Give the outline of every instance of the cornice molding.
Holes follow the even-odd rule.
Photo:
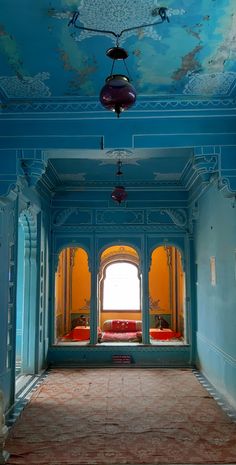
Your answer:
[[[75,234],[80,233],[87,234],[96,232],[97,233],[119,234],[126,233],[137,233],[141,234],[145,232],[150,233],[158,233],[162,234],[167,232],[170,234],[172,233],[176,235],[182,235],[186,233],[182,228],[182,230],[177,226],[173,224],[149,225],[115,225],[110,225],[104,224],[106,225],[93,225],[79,226],[63,225],[58,232],[58,234],[69,233]]]
[[[186,191],[185,186],[181,185],[179,181],[175,181],[171,180],[159,181],[144,181],[140,180],[132,181],[127,182],[127,185],[124,184],[128,192],[133,190],[134,188],[135,192],[144,190],[151,191],[167,190],[180,191]],[[81,191],[81,189],[88,191],[97,191],[95,190],[110,191],[114,186],[114,181],[108,181],[104,180],[102,181],[96,180],[98,181],[80,181],[79,183],[73,182],[66,184],[60,185],[55,187],[55,192],[61,193],[61,191],[66,192],[64,191],[76,192]]]
[[[48,99],[34,100],[29,101],[28,99],[7,99],[0,104],[1,113],[83,113],[103,113],[111,117],[115,116],[111,113],[105,111],[97,98],[85,101],[51,98]],[[147,99],[143,99],[140,97],[135,105],[129,110],[129,114],[134,114],[140,112],[166,111],[211,110],[236,110],[236,100],[227,98],[225,99],[185,99],[180,96],[175,99],[158,99],[155,97]]]

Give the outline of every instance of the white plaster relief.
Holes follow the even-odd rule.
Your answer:
[[[186,226],[187,222],[187,216],[186,212],[182,209],[162,209],[161,212],[161,214],[167,214],[171,219],[174,223],[175,225],[182,228]]]
[[[50,77],[49,73],[43,72],[39,73],[33,77],[29,76],[24,76],[21,80],[16,76],[8,77],[10,76],[4,76],[0,77],[0,87],[6,96],[10,98],[33,98],[47,97],[51,96],[50,89],[42,82],[46,80]]]
[[[109,158],[118,160],[117,159],[123,160],[133,156],[135,156],[134,155],[133,151],[125,149],[114,149],[106,151],[106,156]]]
[[[54,218],[53,223],[55,226],[59,226],[63,225],[68,218],[75,212],[77,215],[78,209],[76,208],[67,208],[69,209],[64,209],[64,210],[56,214]]]
[[[72,215],[74,215],[79,218],[78,219],[72,218],[72,223],[77,224],[78,221],[80,225],[81,224],[88,224],[88,225],[92,223],[92,215],[90,210],[82,209],[81,209],[77,207],[71,207],[62,210],[53,214],[53,226],[57,227],[60,226],[64,225],[67,221]],[[71,227],[73,226],[68,226]]]
[[[169,225],[164,224],[165,220],[162,222],[160,215],[164,215],[163,216],[167,215],[175,225],[179,228],[184,228],[187,224],[187,215],[185,210],[181,209],[173,209],[169,208],[165,209],[161,208],[162,209],[156,208],[158,209],[150,209],[147,213],[147,223],[150,224],[159,224],[160,228],[167,227],[167,229]],[[173,227],[173,224],[169,226]]]
[[[181,100],[172,100],[156,101],[158,100],[150,101],[138,101],[133,108],[137,111],[147,112],[152,111],[166,111],[178,109],[182,110],[201,109],[199,110],[214,109],[235,108],[235,100],[232,98],[218,99],[202,99],[202,98],[190,100],[189,97],[185,97]],[[70,112],[103,111],[102,105],[95,100],[91,102],[84,102],[74,101],[68,102],[65,98],[65,101],[55,102],[35,102],[11,103],[1,109],[6,113],[11,113],[44,112],[48,113],[55,112]],[[132,113],[132,108],[128,111]]]
[[[126,0],[119,0],[119,2],[112,0],[93,0],[93,8],[87,0],[81,0],[78,10],[79,12],[78,25],[99,30],[112,31],[117,34],[126,29],[132,27],[137,27],[143,24],[147,24],[157,22],[160,18],[151,13],[161,6],[158,0],[140,0],[136,1]],[[136,30],[128,31],[123,34],[119,42],[121,43],[130,36],[138,34],[141,37],[146,36],[158,41],[162,38],[158,33],[159,27],[158,25]],[[101,34],[98,32],[79,30],[73,36],[76,41],[81,41],[92,36]],[[183,15],[186,11],[183,9],[168,9],[167,13],[169,17],[177,15]],[[112,35],[104,32],[102,34],[111,37],[113,41],[117,40]]]
[[[105,154],[107,158],[106,159],[102,159],[101,163],[99,164],[100,166],[104,165],[108,165],[112,164],[113,165],[117,164],[117,161],[120,160],[122,161],[123,165],[139,165],[137,158],[138,157],[134,158],[134,154],[133,151],[125,149],[114,149],[110,150],[107,150]]]
[[[229,97],[236,83],[236,72],[220,72],[216,73],[195,74],[191,76],[183,91],[184,94],[199,95],[220,95]]]
[[[121,210],[120,208],[118,212],[117,209],[109,209],[109,212],[108,210],[104,211],[97,211],[96,216],[96,223],[99,224],[113,224],[115,225],[119,223],[134,224],[143,224],[144,222],[144,214],[143,210],[137,210],[139,211],[131,210]]]

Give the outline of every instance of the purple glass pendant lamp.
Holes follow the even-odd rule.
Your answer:
[[[111,73],[106,79],[106,83],[101,90],[100,95],[100,101],[103,106],[107,109],[116,112],[118,118],[121,112],[129,108],[135,103],[136,99],[136,91],[134,87],[130,84],[130,78],[127,76],[122,74],[113,74],[114,65],[117,60],[123,60],[128,75],[129,75],[128,69],[126,64],[124,60],[129,56],[126,50],[118,46],[116,46],[107,50],[106,55],[113,60],[112,68]]]
[[[112,199],[117,202],[120,206],[121,202],[125,201],[127,197],[127,192],[126,192],[124,187],[122,186],[116,186],[114,190],[111,195]]]
[[[147,24],[141,24],[137,26],[128,27],[117,33],[113,31],[109,30],[96,29],[78,24],[80,17],[80,13],[78,10],[74,12],[67,26],[71,26],[75,29],[86,30],[91,32],[112,35],[116,40],[116,46],[108,49],[106,55],[113,60],[111,71],[109,76],[105,79],[105,83],[100,92],[100,103],[107,109],[115,112],[119,118],[121,112],[131,107],[136,102],[136,90],[130,82],[129,72],[125,61],[128,57],[128,52],[123,48],[119,46],[119,40],[123,34],[133,30],[139,30],[142,28],[151,27],[162,23],[169,20],[166,7],[157,7],[150,12],[151,16],[159,18],[155,21]],[[122,60],[127,74],[117,74],[113,73],[115,64],[118,60]],[[73,37],[75,37],[77,33],[73,33]]]

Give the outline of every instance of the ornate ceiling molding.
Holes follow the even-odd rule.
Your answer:
[[[39,101],[32,101],[32,96],[30,101],[22,99],[13,100],[6,98],[4,102],[1,103],[0,107],[3,113],[69,113],[84,113],[97,112],[105,113],[104,109],[97,98],[87,101],[83,101],[75,100],[71,101],[67,99],[42,99]],[[171,111],[176,110],[180,111],[201,110],[205,111],[210,110],[236,110],[236,101],[233,99],[198,99],[188,98],[183,99],[179,95],[177,99],[159,99],[159,101],[155,95],[152,100],[139,99],[135,105],[129,110],[129,114],[140,112],[159,111]],[[106,116],[114,117],[115,116],[106,112]]]
[[[193,74],[190,78],[183,91],[184,94],[195,95],[208,95],[210,96],[215,95],[226,96],[230,96],[235,86],[236,80],[236,72],[216,72],[214,73],[199,73]]]

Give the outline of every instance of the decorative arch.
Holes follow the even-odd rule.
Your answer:
[[[18,231],[18,252],[17,275],[17,291],[16,314],[17,327],[16,330],[16,338],[21,336],[21,342],[20,353],[21,360],[20,373],[35,373],[37,369],[36,364],[36,351],[37,329],[37,277],[38,273],[37,262],[37,224],[35,215],[30,208],[24,210],[20,213],[18,222],[19,226]]]
[[[98,252],[98,260],[101,265],[101,263],[103,254],[108,250],[115,247],[119,248],[121,247],[125,247],[134,251],[139,260],[139,263],[141,263],[141,251],[139,247],[131,242],[130,242],[125,239],[123,240],[125,241],[117,243],[117,240],[115,240],[104,245]]]
[[[54,273],[55,273],[58,267],[58,263],[60,254],[64,249],[69,248],[73,248],[75,249],[80,248],[84,250],[87,253],[89,270],[91,271],[91,260],[90,247],[85,244],[81,242],[77,241],[76,242],[66,241],[66,242],[62,244],[55,250],[54,255]]]
[[[83,247],[79,247],[73,243],[73,246],[62,247],[58,256],[56,269],[55,267],[54,294],[55,336],[55,342],[61,343],[71,341],[76,342],[80,342],[84,341],[89,342],[90,337],[89,333],[76,328],[82,326],[88,327],[90,320],[91,283],[91,274],[89,266],[89,258],[87,250]]]
[[[118,261],[124,261],[129,262],[135,264],[138,268],[139,270],[140,266],[140,260],[139,255],[135,248],[132,247],[128,245],[117,245],[117,244],[105,248],[101,254],[100,255],[100,272],[99,274],[103,272],[101,271],[111,263]]]
[[[153,244],[149,250],[149,258],[150,256],[149,263],[151,268],[152,261],[152,257],[153,251],[159,247],[175,247],[180,252],[182,265],[184,272],[185,270],[186,264],[186,260],[184,246],[181,242],[174,238],[167,239],[169,240],[161,239]]]

